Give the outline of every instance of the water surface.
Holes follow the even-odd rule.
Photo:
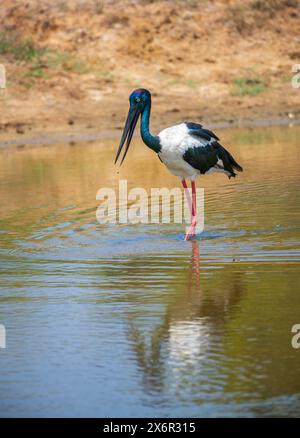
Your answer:
[[[113,165],[116,141],[103,141],[1,150],[0,201],[1,228],[0,323],[5,325],[7,333],[7,349],[0,349],[0,416],[150,416],[171,417],[196,416],[298,416],[300,411],[300,351],[291,347],[291,327],[300,321],[299,276],[299,127],[279,128],[221,131],[222,139],[246,171],[233,181],[220,174],[198,179],[198,185],[205,188],[205,231],[192,242],[182,242],[184,227],[178,224],[103,225],[96,222],[96,191],[102,187],[117,188],[119,179],[128,179],[128,188],[174,187],[181,185],[164,167],[153,153],[136,138],[121,170]]]

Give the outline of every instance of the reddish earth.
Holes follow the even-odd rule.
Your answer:
[[[0,138],[5,138],[15,131],[21,136],[30,131],[56,131],[109,130],[120,128],[126,115],[128,95],[133,88],[142,87],[150,89],[153,95],[153,124],[156,129],[184,119],[200,120],[209,124],[244,124],[258,120],[300,119],[300,88],[296,89],[291,86],[292,66],[300,62],[300,1],[294,0],[144,1],[79,1],[0,0],[0,33],[6,42],[4,47],[0,37],[0,63],[6,67],[7,89],[0,89]],[[21,53],[29,42],[34,51],[33,56]]]

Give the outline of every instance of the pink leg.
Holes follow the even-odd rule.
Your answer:
[[[190,196],[190,192],[189,192],[187,184],[185,180],[186,179],[182,179],[182,184],[184,188],[185,193],[188,204],[188,206],[192,217],[192,201]]]
[[[192,206],[193,208],[193,216],[194,220],[192,221],[193,225],[193,230],[192,234],[194,237],[196,233],[197,217],[196,200],[196,186],[195,181],[192,181],[192,198],[193,202]]]
[[[185,236],[184,240],[186,241],[189,239],[190,235],[195,236],[195,230],[197,222],[196,200],[196,190],[195,181],[192,181],[192,222],[190,227],[188,231]]]

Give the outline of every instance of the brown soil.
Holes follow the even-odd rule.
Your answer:
[[[300,118],[300,88],[295,89],[291,87],[292,65],[300,63],[299,33],[300,29],[300,2],[296,0],[250,0],[154,1],[46,0],[42,2],[35,0],[1,0],[0,13],[0,31],[21,53],[10,47],[0,49],[0,63],[6,66],[7,89],[0,89],[0,135],[2,139],[14,132],[21,136],[29,132],[59,131],[86,132],[121,128],[127,111],[128,96],[132,89],[140,87],[151,89],[153,97],[153,124],[156,129],[179,121],[191,119],[209,124],[243,124],[256,119],[277,120],[283,118],[296,120]],[[35,49],[44,48],[44,52],[29,59],[23,59],[22,44],[30,40]]]

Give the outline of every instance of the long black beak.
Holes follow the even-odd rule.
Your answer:
[[[128,114],[127,118],[118,149],[115,160],[115,164],[116,164],[125,142],[127,137],[127,139],[126,146],[124,154],[122,159],[120,165],[122,164],[125,158],[128,151],[133,134],[140,114],[141,110],[137,107],[138,108],[130,108]]]

